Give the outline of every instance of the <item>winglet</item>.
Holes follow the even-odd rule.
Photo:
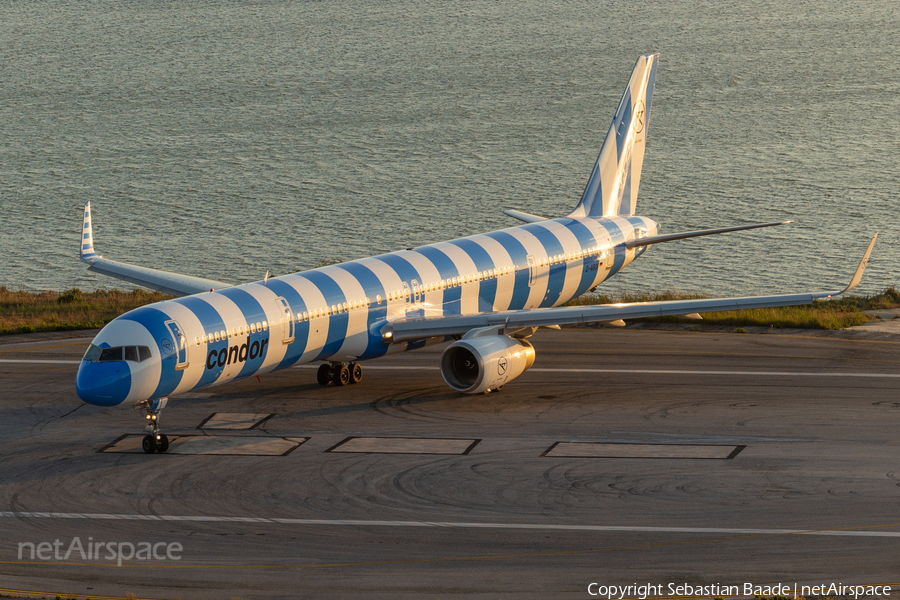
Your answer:
[[[842,294],[847,292],[857,286],[861,280],[869,259],[878,235],[878,233],[876,233],[871,240],[865,253],[859,264],[859,265],[851,281],[847,287],[838,294]]]
[[[85,202],[84,211],[80,257],[82,261],[90,263],[100,256],[94,251],[91,217],[91,212],[90,201]]]

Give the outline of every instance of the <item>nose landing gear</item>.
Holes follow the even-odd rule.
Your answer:
[[[363,374],[362,366],[356,362],[351,362],[348,366],[341,362],[321,365],[317,372],[317,380],[320,385],[325,386],[332,382],[337,386],[359,383],[361,381]]]
[[[135,408],[146,408],[147,413],[145,418],[147,419],[148,423],[144,430],[149,433],[142,439],[142,448],[145,453],[150,454],[157,452],[163,453],[167,451],[169,447],[169,441],[167,436],[161,433],[160,420],[160,413],[167,403],[167,398],[162,398],[157,400],[149,401],[143,405],[139,405]]]

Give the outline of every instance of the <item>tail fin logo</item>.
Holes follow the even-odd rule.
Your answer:
[[[633,111],[634,117],[634,129],[635,133],[640,133],[644,130],[645,110],[644,102],[641,100],[639,100],[634,107]]]
[[[638,58],[587,183],[580,202],[568,216],[578,218],[587,216],[596,218],[635,214],[641,172],[652,107],[652,97],[659,58],[659,54],[648,54]]]

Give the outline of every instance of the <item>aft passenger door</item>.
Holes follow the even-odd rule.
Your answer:
[[[542,265],[540,260],[535,258],[533,255],[527,255],[527,262],[529,277],[528,283],[529,287],[540,286],[546,285],[548,268],[546,262]]]

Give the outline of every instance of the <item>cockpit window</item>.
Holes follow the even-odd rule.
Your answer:
[[[97,362],[101,353],[101,349],[95,345],[91,344],[82,359],[91,362]]]
[[[106,362],[119,361],[123,360],[123,347],[112,347],[108,348],[102,349],[99,359],[99,362]]]
[[[141,362],[151,358],[151,353],[149,347],[145,346],[137,346],[115,347],[101,349],[92,343],[82,359],[91,362],[107,362],[120,361],[124,360],[134,362]]]

